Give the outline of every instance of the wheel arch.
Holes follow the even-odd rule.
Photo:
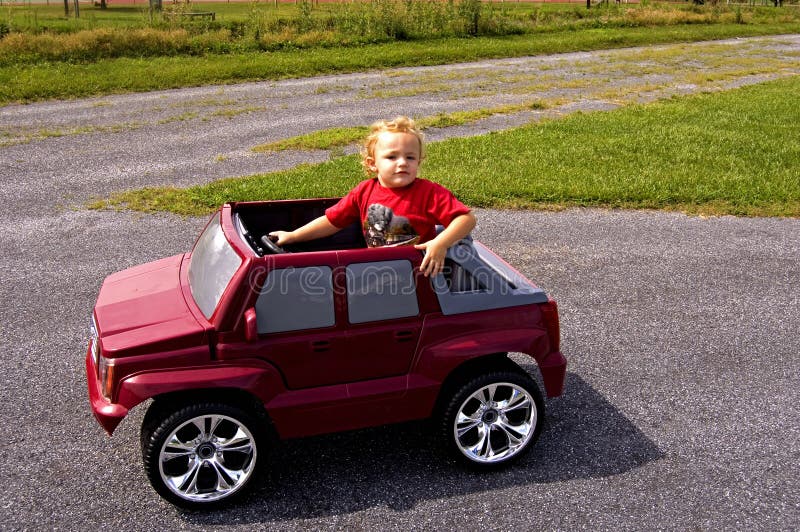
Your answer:
[[[153,412],[178,409],[195,403],[218,402],[248,410],[254,410],[266,413],[263,402],[255,395],[249,391],[232,387],[211,387],[168,392],[153,396],[145,418]]]
[[[267,435],[271,438],[276,438],[277,436],[269,415],[259,397],[249,391],[240,388],[228,387],[212,387],[168,392],[154,396],[145,414],[141,429],[141,436],[143,444],[145,436],[169,413],[193,404],[206,403],[223,403],[250,412],[253,416],[262,421]]]
[[[497,352],[471,358],[466,360],[451,370],[442,383],[435,402],[433,413],[434,417],[438,416],[446,406],[447,400],[461,385],[477,375],[495,370],[501,369],[524,372],[519,366],[508,357],[508,353],[504,352]]]
[[[150,399],[190,397],[194,394],[216,394],[234,400],[238,397],[233,391],[239,390],[256,399],[263,405],[286,389],[279,371],[271,365],[255,360],[252,364],[230,365],[215,367],[204,367],[176,370],[155,370],[130,376],[121,381],[117,399],[112,405],[115,409],[113,415],[104,416],[101,423],[110,436],[118,425],[131,409]],[[209,396],[203,395],[204,400]]]

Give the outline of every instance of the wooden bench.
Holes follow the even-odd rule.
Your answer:
[[[173,13],[164,13],[164,16],[170,18],[210,18],[213,22],[215,19],[215,12],[177,12]]]

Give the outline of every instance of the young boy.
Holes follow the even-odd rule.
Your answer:
[[[418,167],[424,155],[422,136],[412,119],[400,116],[391,121],[380,121],[373,124],[362,151],[364,167],[368,175],[375,176],[360,183],[335,205],[327,209],[324,215],[291,232],[276,231],[269,234],[279,246],[329,236],[358,220],[362,221],[368,246],[411,245],[425,252],[420,268],[425,276],[434,276],[442,270],[447,249],[468,234],[476,225],[475,215],[445,187],[424,179],[417,179]],[[436,236],[435,227],[438,223],[445,226],[445,230]]]

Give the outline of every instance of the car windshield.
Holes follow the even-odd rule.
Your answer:
[[[205,316],[210,320],[225,290],[242,261],[225,237],[220,224],[220,214],[216,213],[197,242],[192,252],[188,275],[189,284],[192,295],[196,303]]]

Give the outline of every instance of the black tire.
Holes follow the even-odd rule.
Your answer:
[[[160,407],[148,413],[141,435],[144,468],[150,482],[157,493],[174,505],[189,509],[205,509],[225,504],[243,493],[266,461],[267,441],[264,416],[224,403],[208,402],[180,406],[173,410]]]
[[[503,369],[476,375],[468,379],[449,396],[444,398],[444,408],[439,419],[440,433],[450,454],[459,462],[473,468],[485,470],[501,468],[521,458],[533,445],[538,438],[542,428],[545,414],[544,403],[537,383],[526,372]]]

